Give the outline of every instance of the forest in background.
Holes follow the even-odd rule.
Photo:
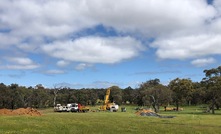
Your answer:
[[[160,83],[160,79],[156,78],[156,79],[149,80],[140,84],[138,88],[134,89],[129,87],[122,89],[117,86],[110,87],[111,91],[110,97],[110,101],[116,103],[120,105],[135,105],[142,106],[153,107],[157,113],[161,105],[164,107],[170,105],[175,105],[178,111],[178,106],[185,105],[200,105],[204,104],[209,107],[209,111],[214,114],[216,109],[219,109],[221,104],[221,66],[207,70],[204,70],[205,76],[200,82],[193,82],[190,78],[186,78],[182,79],[178,78],[171,80],[168,85],[164,85]],[[27,87],[16,84],[6,85],[4,83],[0,83],[0,108],[4,108],[13,109],[24,107],[43,108],[53,107],[57,103],[64,105],[75,102],[80,103],[84,105],[89,105],[94,106],[103,104],[104,96],[107,89],[96,89],[90,88],[76,89],[72,89],[67,87],[63,87],[45,88],[40,84],[35,87]]]

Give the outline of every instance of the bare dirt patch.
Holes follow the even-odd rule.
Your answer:
[[[22,115],[37,116],[41,116],[42,115],[41,112],[40,113],[37,109],[31,108],[21,108],[13,110],[7,109],[3,108],[5,109],[0,109],[0,115]]]
[[[147,116],[152,114],[157,115],[155,112],[149,109],[141,109],[134,114],[143,116],[147,115]]]
[[[150,109],[141,109],[135,113],[136,115],[143,116],[149,116],[163,118],[173,118],[176,116],[162,116],[156,113]]]

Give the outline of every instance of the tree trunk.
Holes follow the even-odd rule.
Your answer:
[[[212,114],[215,114],[215,97],[213,97],[212,102]]]
[[[188,103],[189,106],[191,106],[191,100],[189,100]]]
[[[54,102],[53,103],[55,108],[56,102],[56,94],[54,97]]]
[[[14,110],[14,100],[12,100],[11,103],[11,109]]]
[[[157,114],[159,111],[158,106],[156,105],[158,105],[157,101],[156,101],[154,96],[152,95],[150,95],[151,101],[152,101],[152,105],[154,109],[154,110]]]
[[[54,98],[53,103],[55,108],[57,95],[58,93],[58,89],[55,89],[54,92]]]
[[[157,105],[157,111],[159,114],[160,111],[160,107],[158,103]]]
[[[220,108],[219,104],[216,103],[215,105],[217,110],[221,109]]]
[[[176,101],[176,111],[178,111],[179,107],[179,103],[180,102]]]

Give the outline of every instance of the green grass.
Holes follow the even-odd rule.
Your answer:
[[[77,113],[57,113],[50,109],[42,110],[43,116],[0,116],[0,123],[1,121],[0,130],[1,134],[41,134],[89,134],[116,134],[120,133],[147,134],[184,134],[216,134],[220,133],[221,127],[221,111],[216,111],[218,114],[214,115],[202,113],[202,110],[197,107],[185,107],[184,111],[176,112],[168,112],[161,111],[159,115],[173,115],[177,117],[171,119],[152,117],[147,117],[137,116],[135,113],[134,107],[127,107],[127,112],[117,112],[113,113],[109,112],[99,112]]]

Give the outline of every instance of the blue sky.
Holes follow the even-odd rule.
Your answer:
[[[157,78],[165,85],[175,78],[189,78],[195,81],[200,81],[204,76],[203,70],[213,68],[220,66],[221,56],[221,0],[172,0],[168,1],[162,0],[149,1],[143,0],[130,1],[124,0],[115,1],[101,0],[52,0],[20,0],[0,0],[0,82],[8,85],[15,83],[24,86],[33,86],[40,84],[50,88],[56,86],[67,86],[73,88],[104,88],[115,85],[124,88],[130,86],[136,88],[143,82]]]

